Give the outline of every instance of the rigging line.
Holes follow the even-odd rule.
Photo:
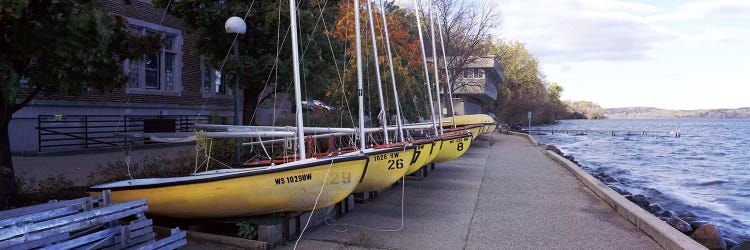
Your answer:
[[[413,47],[411,51],[404,55],[406,58],[407,66],[407,68],[409,63],[415,56],[417,47]],[[411,99],[416,111],[419,118],[423,118],[421,111],[419,107],[420,107],[416,102],[416,98],[409,98]],[[418,96],[413,89],[413,86],[406,86],[406,91],[408,91],[411,95],[412,96]],[[404,70],[403,70],[399,72],[401,73],[401,74],[405,79],[409,79],[408,71]],[[426,95],[422,95],[423,99]]]
[[[378,102],[380,107],[380,112],[378,116],[380,125],[383,127],[383,142],[387,144],[389,143],[389,136],[387,126],[387,112],[384,93],[382,85],[383,85],[380,73],[380,67],[378,50],[377,43],[377,36],[375,30],[375,21],[372,12],[372,2],[369,0],[367,0],[367,11],[370,35],[372,52],[373,63],[374,67],[375,75],[376,85],[378,96]],[[382,114],[382,121],[380,114]]]
[[[452,91],[453,85],[451,82],[450,74],[448,68],[448,64],[445,53],[445,47],[443,39],[443,33],[442,22],[438,19],[438,25],[439,35],[442,53],[442,57],[444,65],[446,81],[446,86],[448,97],[448,101],[449,103],[452,121],[452,128],[456,128],[455,112],[453,104],[453,98]],[[437,58],[435,58],[435,62],[437,63]]]
[[[427,94],[430,105],[430,111],[433,130],[435,137],[439,135],[435,113],[436,113],[435,107],[433,104],[430,82],[429,71],[427,64],[426,52],[425,51],[424,41],[420,18],[420,14],[418,10],[420,6],[418,5],[416,0],[413,1],[415,8],[415,16],[417,23],[418,32],[420,44],[422,58],[424,70],[427,89]]]
[[[364,55],[365,59],[364,61],[366,66],[365,68],[366,76],[366,82],[367,104],[367,112],[369,117],[369,123],[370,127],[374,127],[372,113],[371,94],[370,90],[371,88],[370,77],[371,79],[370,72],[370,58],[368,55]],[[365,31],[365,40],[367,39],[367,35]]]
[[[128,144],[128,148],[126,152],[126,157],[125,161],[128,169],[128,176],[132,179],[133,179],[131,174],[130,171],[130,163],[131,159],[129,154],[132,148],[132,142],[129,142],[128,139],[124,139],[127,141],[124,143]],[[161,26],[169,8],[171,5],[172,0],[170,0],[167,5],[163,12],[159,22],[159,26]],[[113,133],[115,133],[119,130],[120,122],[124,119],[125,113],[124,115],[125,111],[124,110],[123,113],[118,120],[116,124],[115,129]],[[127,97],[126,101],[126,105],[129,106],[130,102],[131,96],[126,93]],[[117,146],[117,139],[115,139],[115,143]],[[124,145],[119,148],[124,149]]]
[[[374,128],[374,120],[372,114],[371,91],[371,84],[370,80],[371,76],[370,71],[370,61],[371,57],[367,53],[367,41],[369,37],[368,32],[364,32],[364,39],[362,43],[364,48],[363,58],[363,62],[365,66],[366,84],[366,89],[365,91],[367,95],[367,106],[366,108],[369,120],[369,126]],[[374,138],[373,141],[374,144]]]
[[[274,83],[274,87],[273,85],[274,90],[272,118],[272,126],[276,126],[276,103],[277,99],[278,73],[278,68],[275,67],[271,69],[275,74]],[[279,3],[278,8],[277,6],[278,11],[276,45],[276,54],[278,55],[280,50],[280,37],[281,17],[281,13],[282,1],[278,1]],[[274,155],[275,147],[271,147],[271,154]],[[278,64],[278,56],[274,60],[274,65]]]
[[[323,11],[324,11],[327,4],[327,0],[326,1],[321,9],[319,16],[313,31],[317,30],[318,23],[322,20],[325,29],[327,29],[324,18],[322,18]],[[337,62],[335,62],[335,53],[333,53],[332,43],[331,43],[329,34],[326,33],[329,44],[330,49],[331,47],[332,55],[340,79],[341,77],[339,71]],[[351,110],[348,103],[345,93],[344,97],[348,112],[351,120],[353,121],[353,117],[351,115]],[[312,40],[308,40],[308,42],[303,52],[302,58],[303,60],[307,51]],[[289,28],[285,34],[283,43],[285,41],[289,31]],[[344,85],[342,79],[342,91],[344,91],[343,87]],[[346,72],[346,67],[344,67],[344,75]],[[344,45],[344,51],[346,51],[346,45]],[[277,52],[277,59],[279,55]],[[348,18],[347,21],[348,24]],[[273,66],[276,67],[276,65]],[[270,74],[269,77],[270,79]]]
[[[277,28],[277,50],[275,62],[271,71],[266,79],[266,83],[268,82],[273,74],[274,70],[276,71],[276,76],[278,76],[278,58],[280,54],[280,50],[278,47],[278,41],[280,34],[280,29]],[[310,34],[314,34],[317,29],[318,24],[323,20],[322,16],[324,11],[327,6],[328,0],[326,0],[321,8],[321,10],[317,19],[313,30]],[[313,39],[309,39],[305,47],[302,52],[301,59],[303,59]],[[289,33],[291,25],[285,32],[284,38],[280,44],[284,44]],[[277,25],[280,27],[280,20]],[[280,19],[280,13],[279,15],[279,21]],[[298,3],[300,2],[302,1],[298,1]],[[320,7],[320,3],[318,6]],[[279,10],[280,12],[280,7]],[[298,22],[299,24],[299,19]]]
[[[444,133],[444,130],[442,124],[442,113],[443,111],[441,105],[441,93],[440,79],[438,67],[438,59],[436,47],[436,38],[435,34],[434,27],[433,7],[432,0],[428,0],[429,14],[430,23],[429,21],[430,36],[432,55],[433,61],[434,79],[436,99],[437,115],[438,122],[442,125],[439,126],[440,135]]]
[[[258,139],[260,143],[261,147],[265,153],[266,155],[269,159],[271,164],[270,165],[270,166],[274,166],[275,164],[273,160],[266,149],[264,144],[263,143],[261,138],[259,134],[258,136]]]
[[[238,39],[239,33],[236,33],[232,43],[226,54],[218,71],[222,74],[222,77],[224,77],[223,68],[225,65],[226,61],[234,46],[237,39]],[[194,119],[194,123],[197,123],[198,119],[202,113],[205,109],[206,104],[208,100],[208,98],[203,98],[204,100],[201,109],[198,114]],[[251,11],[253,6],[254,6],[255,0],[253,0],[250,5],[244,16],[243,21],[247,22],[246,21],[250,11]]]
[[[280,52],[278,41],[280,34],[280,29],[277,28],[277,51],[275,60],[271,70],[264,84],[264,89],[260,92],[262,93],[264,92],[272,75],[276,74],[276,80],[274,84],[274,109],[275,107],[275,101],[276,85],[278,81],[278,60]],[[318,18],[316,22],[313,30],[310,34],[314,34],[317,29],[320,20],[324,20],[322,17],[324,11],[327,5],[328,0],[326,0],[323,5],[319,14]],[[304,64],[304,58],[309,47],[309,46],[313,39],[309,39],[300,57],[300,63]],[[285,43],[287,37],[289,33],[291,26],[286,30],[282,44]],[[258,111],[257,107],[251,116],[251,120],[253,120]],[[278,27],[280,27],[280,14],[281,10],[279,6],[279,18]],[[273,115],[273,122],[275,125],[275,109]],[[255,106],[259,106],[261,100],[259,99]],[[297,1],[298,5],[301,1]],[[305,83],[305,90],[306,88],[306,81]],[[308,116],[308,122],[309,120],[309,114]],[[305,81],[303,76],[303,81]],[[288,84],[291,85],[291,82]],[[320,7],[320,3],[318,6]],[[307,98],[307,92],[306,95]]]
[[[326,225],[339,227],[343,229],[334,229],[334,231],[339,232],[347,232],[349,227],[353,227],[360,228],[366,230],[378,232],[395,232],[402,231],[405,226],[404,212],[405,202],[405,179],[406,171],[404,171],[402,175],[401,184],[402,184],[401,197],[401,218],[399,227],[395,229],[377,229],[359,225],[342,223],[338,223],[338,221],[330,217],[325,217],[324,221]],[[404,143],[402,153],[406,154],[405,153],[408,145]]]
[[[277,50],[274,62],[267,78],[265,81],[263,91],[260,93],[264,92],[267,85],[275,71],[276,79],[274,89],[274,96],[276,92],[276,86],[278,83],[278,68],[280,52],[278,40],[280,36],[280,28],[277,28]],[[327,5],[328,0],[326,0],[321,10],[317,21],[313,30],[311,34],[314,34],[321,19],[324,23],[324,20],[322,17],[324,11]],[[312,39],[308,39],[308,42],[305,47],[300,58],[301,63],[303,61]],[[291,28],[290,24],[287,29],[281,42],[282,46],[285,42],[289,34]],[[251,116],[251,120],[255,118],[258,110],[256,109]],[[280,17],[281,7],[279,7],[279,13],[278,17],[279,21],[277,27],[280,27]],[[275,109],[273,116],[275,125]],[[260,105],[260,99],[259,99],[256,105]],[[291,87],[291,81],[287,84]],[[298,5],[301,1],[297,1]],[[275,95],[274,97],[274,103],[275,101]],[[320,3],[318,6],[320,7]],[[296,9],[299,10],[299,8]]]
[[[327,178],[334,162],[332,159],[330,163],[323,180],[323,183],[319,192],[316,198],[314,205],[306,222],[298,238],[295,242],[294,249],[296,250],[298,244],[306,230],[314,213],[314,212],[317,208],[318,203],[327,181]]]
[[[224,58],[221,66],[219,71],[222,72],[223,72],[223,68],[228,57],[231,52],[234,45],[237,39],[238,39],[239,33],[236,33],[236,34],[233,40],[232,45],[228,50],[225,57]],[[255,0],[253,0],[250,5],[243,19],[243,21],[247,22],[246,21],[247,17],[253,6],[255,2]]]
[[[274,64],[265,82],[267,83],[270,79],[273,74],[274,70],[274,69],[278,70],[278,59],[280,55],[280,49],[277,49],[277,51]],[[289,34],[291,27],[291,23],[287,28],[285,32],[284,37],[281,42],[282,46],[286,43],[285,42]],[[277,26],[280,27],[280,20],[281,16],[280,11],[281,13],[281,7],[279,7],[279,12],[278,19],[279,21]],[[280,32],[279,34],[280,29],[277,29],[277,42],[278,40],[279,35],[280,37]],[[296,1],[296,6],[300,5],[298,4],[303,0],[300,0]],[[301,57],[304,58],[304,52]],[[288,84],[291,85],[291,82]],[[299,9],[297,6],[297,10]],[[296,10],[295,13],[297,12]]]
[[[170,0],[163,13],[161,19],[160,17],[159,26],[161,26],[166,15],[167,11],[169,8],[172,2],[172,0]]]
[[[338,77],[342,87],[341,88],[343,93],[344,103],[347,109],[349,116],[350,120],[354,125],[354,120],[351,111],[347,96],[345,94],[345,90],[344,79],[341,72],[340,72],[338,63],[336,59],[334,51],[330,37],[330,33],[326,32],[326,36],[331,53],[331,56],[334,61],[334,62]],[[323,20],[323,25],[325,30],[329,30],[328,29],[324,18]],[[343,126],[343,112],[342,112],[340,117],[341,117],[340,125]]]

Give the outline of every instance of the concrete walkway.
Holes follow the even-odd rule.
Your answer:
[[[485,141],[476,141],[464,156],[454,161],[437,164],[436,169],[426,178],[420,181],[408,180],[405,185],[404,230],[396,232],[371,231],[356,227],[322,226],[308,230],[299,243],[298,249],[661,249],[655,242],[618,214],[560,165],[550,159],[537,147],[533,146],[523,137],[495,134],[493,147]],[[378,229],[398,229],[401,223],[401,187],[383,192],[376,200],[357,205],[354,211],[344,216],[337,222],[363,226]],[[293,241],[280,248],[289,249],[295,245]]]

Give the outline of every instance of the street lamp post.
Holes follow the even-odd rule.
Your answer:
[[[245,21],[241,18],[236,16],[231,16],[225,23],[225,31],[230,34],[237,34],[233,40],[232,46],[235,59],[235,61],[239,61],[239,52],[237,40],[237,36],[241,34],[245,34],[246,30],[246,25]],[[234,115],[235,125],[242,125],[240,110],[240,101],[241,97],[240,90],[239,72],[235,72],[233,91],[234,101]],[[242,163],[241,158],[241,143],[238,137],[235,143],[236,150],[235,153],[235,160],[233,164],[235,167],[239,167]]]

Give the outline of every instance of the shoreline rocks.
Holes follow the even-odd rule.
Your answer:
[[[665,222],[671,226],[684,234],[690,234],[693,230],[691,226],[686,222],[679,218],[673,215],[674,216],[669,217],[669,219]]]
[[[716,250],[724,250],[727,246],[723,238],[723,235],[719,229],[715,225],[711,224],[705,224],[696,229],[694,233],[690,235],[692,239],[709,249]]]
[[[750,241],[743,241],[733,248],[730,250],[750,250]]]

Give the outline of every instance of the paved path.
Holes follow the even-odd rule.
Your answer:
[[[405,185],[404,230],[397,232],[384,232],[364,230],[356,227],[348,227],[346,232],[336,232],[345,228],[334,226],[322,226],[306,231],[297,249],[661,249],[656,243],[617,213],[561,166],[545,156],[539,148],[531,145],[525,138],[509,135],[494,135],[495,143],[492,147],[485,141],[476,141],[464,156],[457,160],[438,164],[435,170],[426,178],[420,181],[408,180]],[[400,227],[401,187],[383,192],[376,200],[357,205],[354,211],[341,218],[339,222],[359,225],[379,229],[394,229]],[[291,242],[281,248],[291,249],[295,242]]]

